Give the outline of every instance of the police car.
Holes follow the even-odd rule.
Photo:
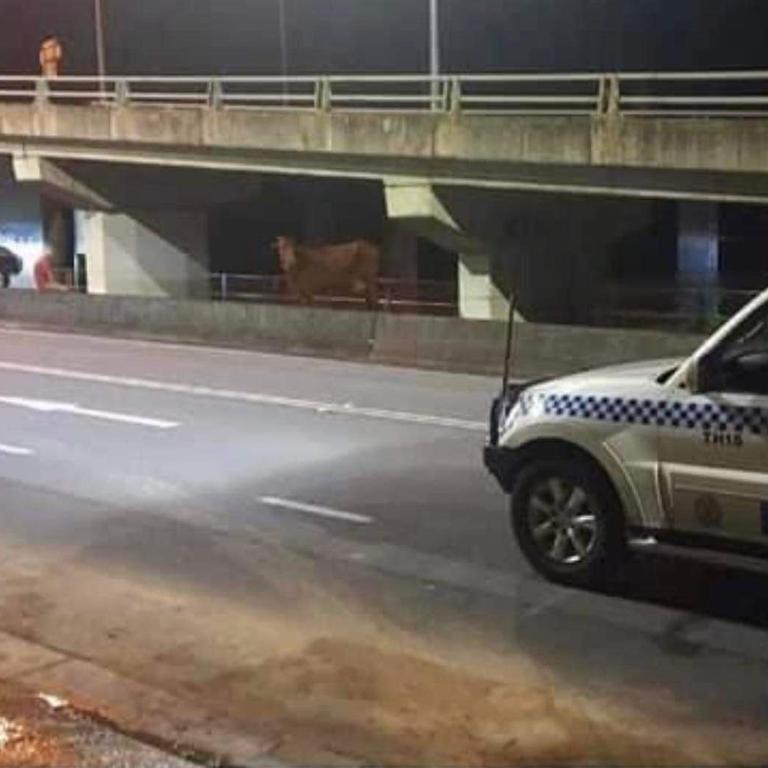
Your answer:
[[[619,366],[522,386],[505,385],[503,393],[494,403],[484,461],[511,499],[512,524],[519,546],[531,564],[548,578],[566,584],[585,586],[605,582],[625,560],[629,539],[639,538],[682,547],[763,557],[768,553],[768,289],[733,317],[685,361],[659,361]]]

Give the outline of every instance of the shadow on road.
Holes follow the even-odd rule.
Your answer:
[[[761,628],[768,627],[768,562],[765,574],[729,566],[695,561],[686,558],[652,553],[638,553],[633,557],[612,594],[623,598],[651,603],[713,618],[742,623]]]

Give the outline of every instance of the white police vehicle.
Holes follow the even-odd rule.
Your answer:
[[[485,450],[485,463],[511,497],[513,528],[522,551],[535,568],[552,580],[572,585],[592,585],[604,581],[623,562],[629,538],[641,537],[672,545],[761,557],[768,555],[768,294],[766,290],[717,331],[685,362],[666,361],[627,365],[594,371],[525,386],[506,386],[492,409],[490,441]]]

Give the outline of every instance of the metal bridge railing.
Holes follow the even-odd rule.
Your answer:
[[[449,281],[421,280],[405,280],[393,278],[378,278],[379,307],[381,311],[452,316],[458,314],[457,284]],[[221,273],[209,274],[207,281],[209,295],[212,300],[230,302],[296,304],[299,300],[291,291],[285,276],[276,274],[272,275]],[[333,290],[319,293],[315,298],[315,305],[336,308],[366,308],[365,297],[350,291]],[[55,268],[53,272],[58,291],[63,289],[75,293],[87,293],[85,275],[79,275],[71,268]]]
[[[585,319],[589,325],[681,331],[699,333],[709,333],[740,309],[759,293],[758,289],[728,287],[720,284],[699,285],[653,281],[624,280],[604,282],[592,298],[591,307]],[[765,279],[756,275],[750,282],[756,285],[762,285]]]
[[[453,316],[458,312],[456,283],[424,280],[410,281],[389,278],[378,278],[379,307],[382,311]],[[223,273],[215,273],[210,276],[211,298],[215,300],[263,303],[295,303],[299,300],[292,293],[284,276]],[[366,308],[364,296],[336,290],[318,294],[315,299],[316,305],[340,308]]]
[[[613,73],[448,75],[439,77],[416,75],[388,75],[293,77],[119,77],[71,76],[52,79],[24,76],[0,76],[0,101],[46,104],[93,104],[119,106],[164,105],[189,108],[336,111],[399,111],[421,113],[464,113],[486,115],[591,115],[620,114],[639,117],[666,116],[748,117],[768,115],[768,71],[722,71],[718,72],[639,72]]]

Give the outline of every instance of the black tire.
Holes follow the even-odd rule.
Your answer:
[[[531,565],[549,580],[569,586],[599,588],[607,586],[625,559],[627,551],[623,510],[613,487],[600,471],[586,460],[569,457],[532,460],[519,474],[512,490],[511,501],[512,524],[519,547]],[[553,481],[561,483],[560,488],[580,490],[584,500],[575,506],[581,513],[560,511],[553,515],[544,511],[547,499],[540,494],[548,492]],[[565,518],[571,519],[570,527],[564,531]],[[549,529],[545,521],[556,518]],[[566,544],[558,543],[558,537],[565,538]],[[559,557],[561,548],[566,548],[563,557]],[[583,498],[570,495],[569,500]],[[549,537],[553,538],[551,548],[548,543]],[[572,550],[572,557],[568,558],[568,549]],[[560,507],[572,506],[561,502]],[[578,520],[580,527],[573,527]]]

